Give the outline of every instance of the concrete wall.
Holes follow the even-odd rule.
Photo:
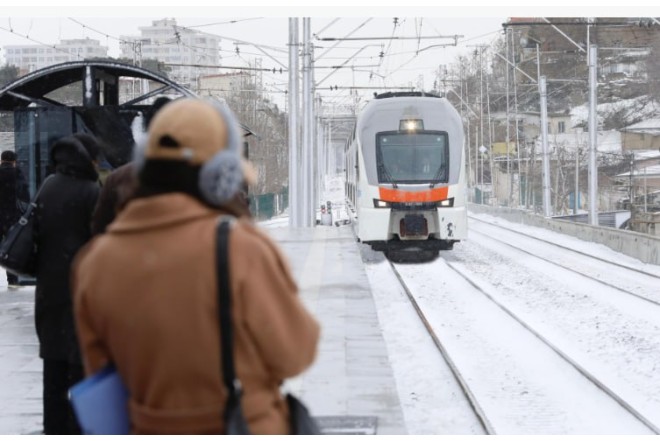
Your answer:
[[[576,223],[564,220],[550,219],[523,210],[474,204],[469,204],[469,211],[476,213],[482,213],[500,217],[509,221],[542,228],[576,237],[583,240],[602,244],[614,250],[638,259],[645,263],[660,265],[660,237],[655,237],[650,235],[604,227],[597,227],[586,224]]]
[[[627,132],[623,131],[621,136],[622,140],[622,148],[624,152],[627,152],[637,150],[655,150],[660,148],[660,136],[655,136],[648,133]]]

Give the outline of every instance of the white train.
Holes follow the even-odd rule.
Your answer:
[[[356,229],[358,240],[371,245],[374,250],[385,251],[390,259],[405,253],[414,253],[421,258],[433,258],[442,250],[452,249],[455,242],[467,238],[466,180],[463,126],[459,115],[447,99],[419,92],[378,94],[358,116],[354,134],[345,151],[346,198]]]

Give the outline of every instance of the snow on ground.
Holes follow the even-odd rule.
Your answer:
[[[470,240],[457,247],[448,260],[469,271],[511,308],[522,315],[527,322],[621,395],[656,424],[660,426],[660,308],[644,301],[586,279],[507,247],[482,235],[473,234]],[[660,270],[657,266],[644,264],[598,245],[563,236],[562,241],[578,243],[582,251],[598,255],[606,255],[655,273]],[[547,238],[561,235],[536,228],[514,224],[519,230],[532,231]],[[518,245],[526,246],[521,238]],[[470,223],[472,229],[478,223]],[[609,270],[605,265],[602,272]]]
[[[642,96],[634,98],[606,103],[598,103],[597,106],[599,125],[603,122],[604,116],[612,114],[616,112],[625,112],[625,117],[627,121],[639,121],[648,118],[654,118],[657,114],[658,104],[656,101],[650,100],[648,96]],[[571,124],[574,126],[586,123],[588,119],[589,105],[584,103],[584,105],[575,107],[571,109]]]
[[[637,259],[615,251],[604,245],[586,241],[567,235],[541,228],[508,221],[502,218],[486,214],[470,213],[470,216],[510,228],[517,230],[523,233],[532,235],[540,239],[548,241],[580,251],[584,253],[591,254],[606,259],[618,262],[660,276],[660,266],[645,263]],[[468,232],[468,243],[472,240]]]
[[[485,239],[474,234],[470,240],[457,245],[454,252],[442,253],[452,263],[465,266],[509,304],[523,312],[530,322],[572,353],[588,354],[596,370],[648,412],[655,408],[655,385],[651,385],[648,394],[640,394],[638,387],[646,380],[653,380],[656,358],[645,356],[644,348],[660,349],[660,330],[649,324],[655,315],[639,304],[642,300],[619,300],[611,288],[595,287],[574,276],[567,278],[565,270],[549,269],[549,264],[535,262],[529,257],[504,252],[499,245],[484,246]],[[552,433],[648,433],[646,428],[630,418],[621,421],[618,407],[606,397],[597,409],[589,408],[589,402],[575,397],[566,404],[562,399],[572,393],[561,388],[563,375],[581,376],[551,354],[540,355],[537,349],[532,357],[520,348],[532,343],[521,340],[505,341],[498,349],[493,340],[482,341],[463,326],[467,323],[485,325],[482,338],[490,338],[488,322],[497,312],[481,313],[474,309],[482,300],[450,297],[461,291],[460,281],[448,279],[449,271],[432,267],[435,263],[405,266],[421,302],[436,313],[435,322],[455,344],[458,357],[488,358],[504,352],[510,353],[497,366],[485,365],[470,373],[472,381],[498,381],[505,394],[518,392],[529,396],[529,400],[521,402],[522,409],[500,408],[503,414],[533,415],[528,418],[510,417],[500,433],[545,433],[543,429],[557,431]],[[408,429],[411,434],[483,433],[481,428],[457,383],[414,312],[383,257],[366,246],[360,245],[366,270],[377,307],[381,329],[386,341]],[[517,230],[527,229],[540,237],[660,275],[660,268],[642,263],[602,246],[545,230],[513,224]],[[323,200],[332,200],[335,216],[347,217],[341,175],[327,180]],[[534,396],[559,404],[553,409],[525,409],[525,403],[533,403]],[[531,372],[546,369],[547,385],[520,380],[528,375],[527,368]],[[603,395],[588,384],[579,393]],[[640,352],[629,345],[630,339],[638,339]],[[483,215],[487,220],[505,224],[501,219]],[[652,287],[646,286],[647,295],[652,295]],[[598,273],[597,264],[589,270]],[[601,419],[592,419],[593,414],[601,415]],[[271,224],[284,221],[274,219]]]
[[[6,272],[0,268],[0,330],[0,395],[0,434],[35,434],[41,431],[42,360],[38,357],[38,346],[36,334],[34,330],[34,287],[24,287],[17,291],[7,291]]]
[[[548,347],[472,286],[447,265],[444,257],[428,264],[401,265],[397,267],[435,331],[467,382],[497,434],[650,434],[649,429],[621,410],[620,406],[592,384]]]
[[[480,424],[458,384],[419,318],[411,306],[410,301],[401,288],[389,265],[382,253],[372,251],[369,246],[361,244],[360,248],[378,312],[381,329],[386,342],[409,434],[413,435],[484,434]]]
[[[556,268],[479,235],[477,223],[471,223],[472,236],[441,256],[454,265],[466,269],[506,305],[522,315],[524,320],[596,375],[659,424],[660,414],[660,313],[643,301]],[[521,336],[515,325],[493,327],[494,319],[502,314],[471,293],[466,283],[450,275],[452,271],[440,260],[428,264],[404,265],[402,270],[416,292],[418,300],[431,315],[433,323],[464,367],[470,365],[469,360],[500,360],[499,364],[475,363],[466,372],[467,379],[483,388],[499,392],[490,396],[500,406],[494,411],[509,419],[502,433],[546,433],[559,422],[565,433],[645,433],[635,421],[622,421],[618,412],[607,403],[594,409],[593,386],[584,385],[575,390],[562,389],[563,379],[577,376],[576,371],[569,372],[546,350],[535,350],[534,338]],[[381,253],[374,252],[364,245],[358,245],[362,254],[394,375],[408,430],[412,434],[482,434],[482,430],[462,393],[389,269]],[[14,397],[13,391],[25,391],[25,380],[33,383],[34,394],[24,398],[26,421],[0,419],[0,433],[27,433],[35,430],[33,412],[39,412],[40,364],[38,359],[25,367],[23,376],[5,379],[0,386],[3,397]],[[643,263],[603,246],[538,228],[512,223],[486,215],[478,216],[542,238],[660,275],[660,267]],[[333,201],[334,222],[348,218],[343,196],[343,179],[337,176],[327,180],[323,200]],[[16,370],[11,364],[37,355],[15,353],[19,346],[33,351],[35,342],[3,341],[4,354],[0,368]],[[33,288],[23,288],[15,293],[6,293],[17,301],[4,302],[4,307],[23,308],[28,317],[33,306]],[[288,216],[259,223],[265,228],[288,226]],[[539,396],[555,405],[539,409],[532,407]],[[514,407],[507,407],[503,397],[523,396]],[[540,373],[548,384],[528,381],[528,376]],[[0,270],[0,291],[6,290],[6,278]],[[557,404],[576,391],[576,396],[565,406]],[[599,271],[598,263],[590,263],[588,271]],[[599,425],[588,420],[600,414]],[[527,413],[537,418],[510,417]],[[629,289],[640,288],[631,282]],[[600,269],[604,277],[609,269]],[[34,325],[20,322],[21,327]]]
[[[561,349],[577,360],[650,418],[660,416],[660,377],[660,314],[643,301],[557,268],[515,250],[509,249],[477,233],[476,222],[470,222],[475,234],[442,256],[454,265],[471,272],[490,292]],[[391,272],[381,254],[359,244],[378,311],[379,321],[387,346],[408,429],[411,434],[479,434],[482,429],[467,404],[457,383],[452,377]],[[500,364],[479,366],[469,373],[473,382],[499,381],[502,394],[527,394],[530,399],[535,396],[557,403],[574,390],[562,390],[563,375],[579,376],[576,371],[566,368],[546,353],[544,362],[538,363],[539,351],[528,353],[519,350],[532,343],[518,333],[510,333],[513,339],[497,347],[488,334],[488,322],[500,312],[475,306],[483,301],[467,297],[465,283],[449,277],[450,271],[436,263],[404,266],[422,304],[436,313],[435,325],[445,333],[458,358],[487,358],[504,353],[508,354]],[[594,402],[580,400],[580,394],[594,393],[593,386],[581,385],[576,398],[564,407],[537,409],[528,407],[508,408],[502,403],[499,410],[504,415],[529,412],[538,420],[511,419],[501,433],[545,433],[559,421],[564,433],[647,433],[647,429],[634,420],[621,421],[621,408],[611,407],[611,399],[594,409]],[[478,215],[482,219],[508,226],[543,239],[660,275],[660,267],[643,263],[603,246],[539,228],[512,223],[487,215]],[[343,179],[338,176],[327,180],[323,199],[333,201],[335,217],[348,218],[343,196]],[[548,385],[517,381],[538,370],[545,371]],[[590,263],[585,271],[610,277],[611,267],[599,268],[598,263]],[[471,335],[466,327],[468,323],[485,327],[481,337]],[[628,289],[639,289],[636,276],[624,275],[620,279],[627,279]],[[287,217],[260,223],[264,226],[286,224]],[[565,260],[576,266],[580,259],[566,256]],[[655,294],[647,283],[642,289],[650,296]],[[601,416],[594,424],[594,414]]]

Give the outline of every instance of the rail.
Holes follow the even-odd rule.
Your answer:
[[[538,227],[573,236],[585,240],[602,244],[616,251],[637,259],[645,263],[660,265],[660,238],[652,235],[606,227],[578,223],[544,217],[525,210],[474,204],[468,204],[468,209],[473,212],[487,214],[503,218],[509,221]]]

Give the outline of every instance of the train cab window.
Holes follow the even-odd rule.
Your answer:
[[[449,160],[448,137],[446,132],[434,131],[425,131],[412,133],[392,132],[384,132],[376,134],[376,152],[378,179],[379,183],[417,184],[422,183],[442,183],[448,181]]]

